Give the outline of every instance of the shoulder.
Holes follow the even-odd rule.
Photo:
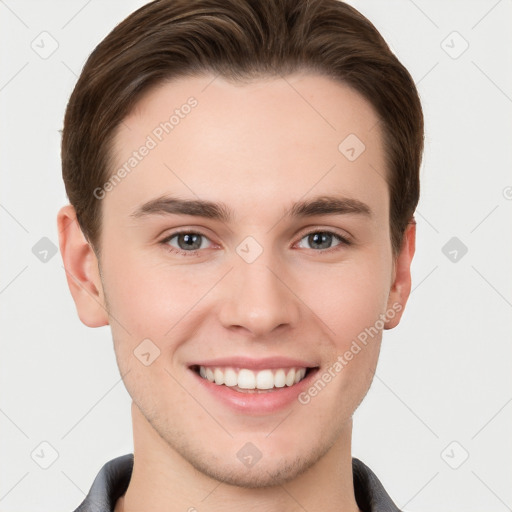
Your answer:
[[[352,458],[352,464],[354,485],[355,497],[358,505],[363,512],[401,512],[384,488],[381,482],[372,470],[360,460],[356,458]]]
[[[124,494],[130,481],[133,468],[133,454],[127,454],[108,461],[102,466],[84,500],[74,512],[110,512],[114,510],[115,504],[118,498]]]

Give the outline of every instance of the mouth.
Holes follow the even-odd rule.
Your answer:
[[[247,368],[235,367],[207,366],[193,365],[188,367],[201,378],[220,387],[226,387],[239,393],[256,394],[277,392],[285,388],[292,388],[307,378],[312,374],[317,372],[320,367],[290,367],[253,370]]]

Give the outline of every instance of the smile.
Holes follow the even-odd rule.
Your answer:
[[[305,378],[307,373],[310,368],[301,367],[283,368],[263,369],[258,371],[254,371],[246,368],[220,367],[207,367],[197,365],[191,368],[204,379],[221,386],[226,386],[240,392],[250,393],[267,392],[280,388],[293,386]]]

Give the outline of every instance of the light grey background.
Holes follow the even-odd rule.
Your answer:
[[[407,0],[385,1],[350,1],[375,24],[417,82],[426,118],[426,143],[422,174],[422,196],[417,212],[417,251],[413,265],[413,289],[402,323],[394,330],[385,332],[379,365],[371,390],[354,416],[353,454],[371,467],[399,507],[409,511],[504,511],[512,508],[512,459],[511,238],[512,182],[511,167],[512,115],[512,4],[511,0],[445,1]],[[50,1],[0,0],[0,108],[1,130],[0,245],[1,384],[0,413],[0,512],[72,510],[82,501],[100,467],[110,459],[132,451],[130,399],[119,377],[109,328],[89,329],[79,321],[67,284],[59,252],[43,261],[36,256],[43,236],[58,246],[56,212],[67,201],[60,170],[60,132],[66,103],[87,56],[109,31],[145,1],[54,0]],[[456,246],[443,247],[454,236]],[[48,442],[59,456],[52,464],[52,450]],[[469,249],[462,257],[461,242]]]

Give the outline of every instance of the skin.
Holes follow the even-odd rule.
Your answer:
[[[111,326],[117,363],[132,401],[135,465],[126,495],[117,502],[116,512],[141,510],[168,511],[258,510],[288,512],[302,510],[359,511],[354,496],[351,456],[352,415],[368,391],[378,361],[382,329],[308,405],[296,402],[275,414],[242,415],[211,398],[187,367],[192,360],[239,355],[258,358],[278,355],[313,360],[323,371],[349,349],[353,340],[395,304],[403,309],[384,323],[384,330],[397,326],[411,290],[410,267],[415,245],[415,225],[409,224],[400,253],[394,258],[390,239],[388,191],[380,125],[371,105],[349,87],[314,74],[299,73],[283,78],[259,79],[240,86],[213,76],[182,78],[162,85],[145,96],[116,132],[114,158],[120,166],[162,120],[193,95],[199,103],[102,201],[101,261],[83,237],[71,205],[63,206],[58,215],[60,246],[71,292],[81,321],[90,327]],[[184,198],[222,201],[235,211],[232,223],[186,215],[160,215],[136,219],[129,216],[140,204],[166,193]],[[372,214],[319,215],[304,219],[283,217],[283,210],[296,201],[327,194],[357,199],[368,205]],[[180,228],[205,234],[197,256],[174,254],[159,242]],[[352,132],[364,142],[366,150],[352,163],[338,149],[339,143]],[[133,354],[135,348],[147,337],[160,349],[160,355],[147,367]],[[257,240],[264,252],[249,264],[235,250],[248,235]],[[235,455],[246,442],[254,443],[263,456],[252,468],[245,467]],[[334,236],[324,249],[305,235],[328,231],[350,238],[352,245],[342,245]],[[182,236],[166,243],[177,248]]]

